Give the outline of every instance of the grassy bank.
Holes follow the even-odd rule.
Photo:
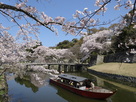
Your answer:
[[[6,86],[7,88],[6,83],[6,82],[4,74],[3,74],[1,75],[0,76],[0,100],[1,100],[3,95],[7,93]],[[0,73],[4,72],[3,71],[3,69],[0,69]],[[2,101],[0,101],[0,102],[4,102]]]
[[[93,70],[107,73],[117,74],[127,76],[131,76],[136,77],[136,63],[102,63],[104,64],[97,65],[90,67],[89,68],[89,69],[93,69]]]

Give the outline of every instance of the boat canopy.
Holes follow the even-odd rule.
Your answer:
[[[88,79],[86,78],[77,76],[66,74],[62,74],[58,76],[61,78],[66,79],[77,82],[82,82]]]

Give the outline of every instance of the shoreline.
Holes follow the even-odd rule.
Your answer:
[[[101,77],[112,80],[116,82],[122,83],[126,85],[133,86],[131,87],[136,87],[136,63],[130,63],[132,64],[128,63],[130,64],[126,63],[102,63],[104,64],[97,65],[90,67],[88,67],[88,72],[90,73],[98,76]],[[121,64],[123,66],[118,66]]]
[[[88,68],[88,69],[92,69],[93,70],[105,73],[114,74],[126,76],[136,77],[136,63],[101,63],[103,64],[96,65],[89,67]]]
[[[6,102],[4,100],[8,99],[6,97],[6,96],[8,92],[7,84],[6,79],[5,73],[4,75],[3,73],[0,77],[0,98],[1,102]],[[0,69],[0,73],[2,73],[4,69]]]

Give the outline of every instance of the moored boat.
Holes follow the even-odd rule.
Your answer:
[[[96,86],[92,88],[93,87],[88,88],[86,84],[86,82],[89,80],[86,78],[77,76],[66,74],[61,74],[56,78],[50,78],[50,83],[57,85],[74,93],[85,97],[99,99],[105,99],[113,95],[116,91],[112,91],[101,87]]]

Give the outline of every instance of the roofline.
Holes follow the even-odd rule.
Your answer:
[[[81,82],[86,80],[87,78],[76,76],[68,74],[60,74],[59,77],[65,79],[66,79],[77,82]]]

